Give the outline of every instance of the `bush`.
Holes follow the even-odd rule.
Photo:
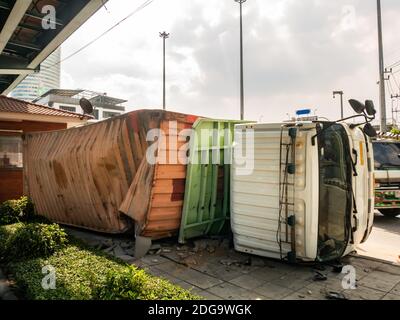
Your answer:
[[[124,262],[101,251],[88,247],[77,240],[71,237],[67,243],[67,237],[63,229],[56,225],[18,223],[13,225],[0,226],[0,260],[6,261],[8,271],[13,274],[16,283],[27,299],[34,300],[95,300],[104,299],[108,300],[137,299],[161,299],[165,300],[196,299],[191,293],[164,280],[148,275],[142,270],[129,266]],[[42,286],[42,281],[49,272],[42,268],[52,266],[56,273],[56,290],[45,290]]]
[[[200,299],[188,291],[174,285],[166,280],[149,275],[143,270],[139,270],[133,266],[129,266],[121,272],[110,271],[107,276],[107,280],[105,286],[100,289],[98,293],[98,297],[103,300],[189,300]]]
[[[5,202],[0,205],[0,225],[5,225],[10,224],[27,221],[33,219],[35,215],[34,206],[31,200],[28,197],[24,196],[17,200],[10,200]]]
[[[7,262],[12,261],[18,261],[26,259],[41,257],[47,257],[59,250],[65,247],[68,242],[68,237],[64,230],[60,228],[58,224],[45,224],[34,223],[30,224],[18,224],[13,226],[3,227],[0,232],[3,243],[4,243],[0,248],[2,252],[2,260]]]
[[[118,262],[104,254],[98,254],[75,245],[69,245],[68,247],[57,252],[47,259],[41,258],[34,259],[9,265],[9,269],[13,274],[18,286],[29,300],[98,300],[96,293],[99,287],[104,285],[106,281],[106,275],[111,270],[117,272],[124,269],[125,265]],[[56,275],[56,290],[45,290],[42,286],[42,280],[45,275],[41,269],[46,266],[51,266],[55,269]]]
[[[397,135],[399,135],[400,133],[400,129],[396,128],[392,128],[391,133]]]
[[[11,237],[16,231],[24,226],[24,224],[20,223],[17,224],[4,226],[0,226],[0,262],[5,261],[6,252],[8,247],[10,243],[9,241]]]
[[[69,245],[68,247],[56,253],[47,259],[42,258],[11,264],[10,268],[19,287],[23,290],[27,299],[36,300],[107,300],[140,299],[187,300],[197,298],[186,291],[168,282],[148,275],[143,271],[127,265],[121,261],[92,249],[86,250],[77,245]],[[45,290],[42,286],[42,280],[44,276],[41,269],[46,266],[52,266],[56,272],[56,290]]]

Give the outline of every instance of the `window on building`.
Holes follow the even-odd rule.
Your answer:
[[[13,168],[23,168],[22,147],[22,138],[19,136],[0,136],[0,168],[12,169]]]
[[[117,112],[113,112],[105,111],[103,113],[103,118],[105,118],[105,119],[113,117],[118,116],[121,114]]]
[[[59,107],[61,111],[62,110],[72,112],[76,112],[76,107],[64,106],[61,106]]]
[[[96,120],[99,120],[99,110],[95,109],[93,112],[93,115]]]

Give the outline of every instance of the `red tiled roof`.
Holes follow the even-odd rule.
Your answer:
[[[56,109],[49,107],[28,102],[12,98],[0,94],[0,112],[21,113],[36,115],[52,116],[63,117],[80,118],[85,119],[91,119],[94,117],[89,116],[62,110]]]

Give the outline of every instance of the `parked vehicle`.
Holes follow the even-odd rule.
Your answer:
[[[375,165],[375,208],[386,216],[393,217],[400,215],[400,141],[384,139],[379,139],[374,141],[373,142]]]
[[[295,262],[299,260],[306,261],[329,261],[338,259],[354,250],[355,246],[366,241],[372,229],[374,215],[373,152],[370,137],[377,134],[370,124],[375,117],[376,112],[371,101],[367,101],[366,105],[351,99],[350,103],[358,115],[335,122],[314,121],[310,122],[292,122],[281,124],[259,124],[237,125],[235,129],[235,146],[233,151],[231,221],[236,251],[243,252]],[[362,130],[360,125],[348,125],[343,121],[362,116],[365,126]]]

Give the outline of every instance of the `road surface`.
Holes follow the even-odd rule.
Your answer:
[[[379,213],[375,214],[374,228],[369,238],[366,243],[359,246],[358,250],[358,254],[388,261],[400,265],[400,215],[396,218],[389,218],[384,216]]]

